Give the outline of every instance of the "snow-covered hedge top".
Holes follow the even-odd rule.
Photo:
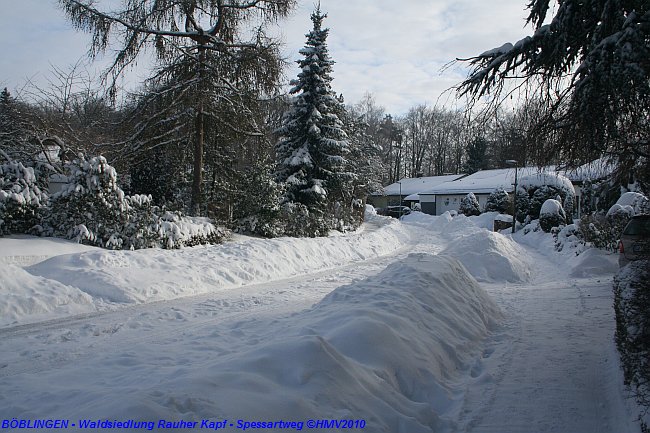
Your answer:
[[[536,174],[524,176],[519,180],[518,185],[527,190],[538,187],[545,186],[553,186],[560,189],[564,189],[575,194],[574,188],[571,182],[567,177],[554,173],[539,173]]]
[[[503,214],[499,214],[493,219],[496,221],[509,222],[511,223],[513,219],[512,215]]]
[[[36,177],[33,168],[24,166],[21,162],[12,161],[0,165],[0,203],[7,201],[13,201],[23,205],[34,205],[39,206],[43,204],[47,201],[47,194],[36,185]]]
[[[616,213],[623,212],[631,216],[643,213],[650,212],[650,200],[645,195],[635,192],[627,192],[622,194],[615,204],[608,210],[607,215],[608,217]]]
[[[543,204],[540,211],[540,215],[560,215],[562,212],[562,207],[559,201],[552,199],[547,199]]]

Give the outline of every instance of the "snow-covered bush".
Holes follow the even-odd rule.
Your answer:
[[[134,249],[155,247],[172,248],[221,242],[228,233],[224,230],[216,227],[204,219],[194,219],[185,217],[179,213],[170,213],[152,205],[151,196],[140,195],[126,196],[117,183],[117,175],[115,169],[109,165],[104,157],[94,157],[88,160],[81,156],[67,166],[69,183],[58,193],[51,197],[50,206],[41,227],[42,234],[58,236],[97,246],[114,249]]]
[[[549,199],[555,199],[559,196],[559,202],[565,205],[564,210],[569,217],[573,214],[573,204],[575,200],[575,191],[572,184],[568,178],[554,173],[539,173],[539,174],[521,177],[520,187],[527,192],[528,200],[528,205],[525,211],[525,215],[533,219],[537,218],[540,213],[542,205]],[[518,208],[518,219],[521,218],[520,213]],[[520,200],[518,195],[518,203]]]
[[[235,203],[233,210],[233,228],[236,232],[256,234],[266,237],[275,237],[283,235],[280,219],[280,202],[284,191],[282,185],[274,180],[268,167],[262,166],[255,170],[249,170],[246,176],[241,177],[242,184],[238,186],[234,199]]]
[[[17,161],[9,161],[0,165],[0,235],[15,233],[26,233],[39,222],[38,210],[47,203],[47,193],[39,188],[33,168],[28,167]]]
[[[539,219],[540,226],[546,233],[550,232],[552,228],[564,225],[566,221],[566,215],[561,203],[554,199],[548,199],[543,204],[540,210]]]
[[[529,210],[530,208],[530,200],[528,194],[526,190],[522,188],[518,188],[516,194],[516,213],[517,221],[521,223],[527,224],[531,220],[536,218],[531,217]]]
[[[608,216],[618,213],[626,213],[630,217],[634,215],[650,212],[650,200],[643,194],[635,192],[627,192],[621,195],[621,196],[613,206],[611,206],[607,213]]]
[[[481,214],[479,202],[475,196],[471,191],[461,200],[459,208],[459,212],[467,216],[473,216]]]
[[[68,183],[62,190],[51,197],[50,208],[43,223],[45,234],[64,237],[108,248],[121,248],[120,241],[120,233],[128,221],[128,210],[129,206],[124,193],[117,185],[117,175],[115,169],[109,165],[104,157],[95,157],[88,160],[81,156],[65,166],[68,173]]]
[[[154,223],[152,228],[157,237],[156,246],[170,249],[200,245],[221,243],[230,233],[223,228],[214,226],[208,218],[194,217],[183,216],[180,212],[165,212],[160,216],[154,215]]]
[[[585,248],[585,242],[581,239],[579,227],[575,224],[570,224],[557,229],[552,231],[555,238],[555,249],[559,252],[567,250],[574,250],[578,254],[582,252]]]
[[[629,216],[625,213],[615,213],[608,217],[600,213],[593,213],[595,214],[586,215],[581,218],[579,224],[579,234],[580,238],[597,248],[604,249],[611,251],[616,251],[621,232],[629,220]]]
[[[616,315],[616,342],[621,358],[625,382],[635,395],[640,405],[646,408],[650,407],[650,343],[650,260],[640,260],[631,263],[621,270],[614,280],[614,307]],[[646,425],[644,431],[648,431]]]
[[[324,220],[322,216],[310,211],[306,206],[300,203],[292,202],[287,202],[282,205],[280,210],[279,227],[280,232],[284,235],[294,237],[309,237],[326,236],[329,231],[328,225]]]
[[[498,212],[501,214],[511,213],[511,209],[512,203],[510,199],[509,194],[502,188],[498,188],[488,195],[486,204],[484,212]]]
[[[580,235],[583,240],[592,244],[596,247],[613,251],[617,250],[618,241],[623,230],[630,219],[635,214],[647,212],[649,201],[645,196],[639,193],[628,193],[623,194],[616,203],[609,208],[607,214],[597,213],[583,216],[579,224]]]

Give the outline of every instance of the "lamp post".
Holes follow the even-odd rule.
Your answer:
[[[517,212],[517,193],[518,175],[517,160],[506,160],[505,163],[510,166],[514,166],[515,170],[514,190],[513,197],[513,212],[512,233],[515,233],[517,218],[516,220]]]
[[[399,184],[399,193],[400,197],[399,204],[399,219],[401,219],[402,213],[402,186],[401,181],[396,182]]]

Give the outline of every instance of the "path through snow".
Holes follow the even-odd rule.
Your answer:
[[[466,433],[519,433],[523,432],[584,433],[639,433],[639,427],[631,418],[625,401],[618,355],[613,340],[615,324],[613,316],[613,301],[610,276],[574,279],[568,277],[561,266],[549,262],[547,258],[528,248],[528,253],[538,266],[533,284],[493,284],[484,286],[506,314],[507,319],[503,328],[487,341],[483,354],[472,369],[464,404],[458,415],[458,423],[454,431]]]

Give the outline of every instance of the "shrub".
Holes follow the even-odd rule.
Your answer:
[[[327,235],[329,231],[328,226],[322,216],[310,211],[305,205],[297,202],[287,202],[282,205],[280,211],[280,216],[278,229],[284,236],[299,237],[314,237]]]
[[[578,225],[580,238],[587,242],[591,243],[594,247],[611,251],[616,251],[621,232],[629,220],[629,215],[625,212],[616,212],[608,216],[598,213],[583,216]]]
[[[650,408],[650,349],[650,260],[641,260],[631,263],[621,270],[614,280],[614,306],[616,317],[616,343],[620,354],[625,383],[630,387],[640,405],[647,409]],[[643,430],[648,431],[644,422]]]
[[[481,214],[479,202],[478,201],[474,194],[470,192],[461,200],[459,208],[459,212],[467,216],[477,215]]]
[[[24,166],[21,162],[9,161],[0,165],[0,235],[15,233],[26,233],[33,227],[39,223],[39,209],[47,203],[47,194],[39,188],[33,168]]]
[[[49,209],[45,216],[41,230],[42,234],[59,236],[89,244],[112,249],[135,249],[155,247],[172,248],[221,242],[227,235],[227,231],[216,227],[205,218],[188,218],[177,212],[170,212],[152,205],[151,195],[126,196],[117,183],[117,174],[104,157],[95,157],[87,160],[82,155],[67,166],[69,183],[62,191],[52,196]]]
[[[563,207],[559,201],[552,199],[548,199],[543,204],[540,211],[539,220],[540,226],[544,232],[550,232],[552,228],[564,225],[566,221],[566,216]]]
[[[542,205],[549,199],[555,199],[559,196],[558,202],[565,204],[564,210],[569,217],[572,215],[575,192],[570,180],[563,176],[552,173],[539,173],[539,174],[521,177],[520,186],[526,193],[528,197],[527,209],[521,209],[525,214],[530,219],[536,219],[540,213]],[[518,219],[521,219],[519,205],[518,207]],[[516,201],[520,202],[520,197],[518,196]]]
[[[581,239],[579,227],[575,224],[570,224],[560,228],[554,228],[550,231],[554,234],[555,242],[555,247],[556,251],[560,252],[567,249],[573,249],[578,254],[585,250],[585,242]]]
[[[488,195],[484,212],[497,212],[501,214],[511,213],[512,209],[511,210],[512,203],[510,199],[509,194],[502,188],[498,188]]]
[[[521,188],[518,188],[516,194],[516,210],[517,221],[521,223],[525,223],[537,218],[532,218],[530,215],[530,201],[527,191]]]

